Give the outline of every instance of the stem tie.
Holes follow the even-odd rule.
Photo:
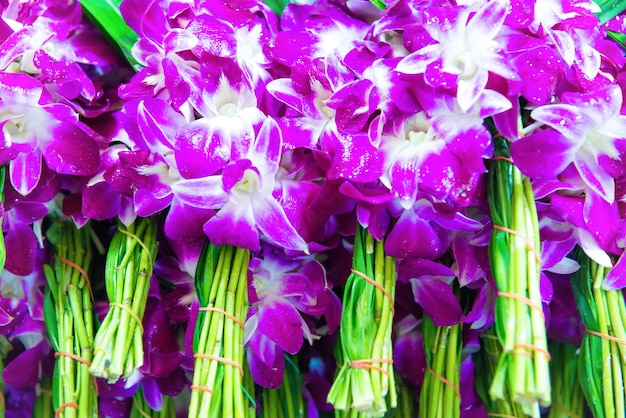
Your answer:
[[[610,335],[602,333],[586,328],[585,331],[590,334],[613,341],[620,344],[625,345],[626,345],[626,340],[621,339]]]
[[[62,356],[70,358],[89,367],[91,366],[91,362],[88,360],[72,353],[63,351],[59,351],[61,352],[56,352],[54,355],[55,358],[58,358]]]
[[[390,303],[390,307],[392,315],[395,315],[395,310],[393,297],[387,289],[386,289],[379,283],[365,274],[353,268],[352,267],[351,272],[364,279],[375,287],[383,293]]]
[[[491,157],[491,161],[497,161],[499,160],[509,162],[509,163],[514,164],[514,162],[512,158],[503,156],[496,155],[496,156]]]
[[[205,392],[210,394],[211,395],[215,394],[214,393],[213,390],[208,387],[196,385],[191,385],[190,388],[193,392],[193,390]]]
[[[374,370],[378,371],[382,373],[388,377],[390,377],[390,373],[386,370],[381,367],[375,366],[369,363],[378,363],[393,364],[393,359],[360,359],[358,360],[354,360],[350,362],[349,366],[352,368],[357,368],[369,370]]]
[[[442,376],[436,373],[431,367],[427,365],[427,371],[435,378],[451,388],[455,394],[460,400],[461,396],[459,389],[451,382]]]
[[[209,354],[199,353],[195,353],[193,358],[196,358],[212,360],[224,363],[236,368],[239,370],[241,377],[244,373],[242,365],[233,360],[227,358],[216,356]]]
[[[6,411],[6,403],[3,391],[0,391],[0,404],[2,408],[3,411]]]
[[[538,352],[542,353],[546,358],[549,362],[551,360],[551,356],[549,352],[543,348],[541,347],[529,344],[519,343],[513,344],[514,350],[510,351],[510,353],[526,355],[528,353],[524,352],[520,352],[519,350],[515,350],[515,348],[519,348]]]
[[[144,242],[136,235],[127,230],[122,228],[118,228],[118,231],[132,238],[137,241],[138,244],[146,251],[149,256],[151,265],[152,264],[154,264],[152,259],[152,255],[150,250]]]
[[[140,330],[141,334],[143,334],[143,328],[142,321],[130,307],[124,304],[115,302],[113,302],[108,305],[111,307],[117,307],[121,309],[126,310],[128,313],[135,321]]]
[[[232,314],[224,310],[217,307],[212,307],[206,306],[208,307],[201,307],[200,306],[199,311],[210,312],[216,312],[221,314],[230,319],[235,323],[243,330],[244,328],[244,324],[236,317]]]
[[[59,418],[61,414],[64,409],[69,407],[73,408],[78,411],[79,409],[79,405],[75,402],[65,402],[58,407],[55,412],[55,418]]]
[[[84,269],[77,264],[72,261],[62,257],[59,257],[59,261],[77,270],[81,275],[84,279],[87,285],[90,295],[92,302],[94,302],[94,296],[93,291],[91,285],[90,279],[88,275]]]
[[[538,264],[541,265],[541,260],[540,256],[538,252],[528,238],[519,232],[520,231],[513,230],[504,226],[496,224],[492,224],[493,229],[499,230],[510,234],[524,241],[525,244],[528,249],[534,256]]]
[[[530,299],[518,294],[505,292],[498,292],[496,296],[503,297],[513,299],[524,303],[529,306],[529,308],[533,309],[539,313],[545,322],[545,316],[543,312],[543,308],[535,303]]]

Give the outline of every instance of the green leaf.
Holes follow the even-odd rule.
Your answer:
[[[289,2],[289,0],[265,0],[266,5],[269,6],[276,15],[280,16],[285,8]]]
[[[119,8],[122,0],[80,0],[84,10],[89,18],[113,44],[117,47],[127,60],[136,70],[140,68],[140,64],[134,57],[131,51],[133,46],[139,38],[137,34],[127,25],[121,15]]]
[[[596,15],[600,20],[601,25],[612,19],[626,10],[626,0],[595,0],[595,3],[600,7],[602,11]]]
[[[383,1],[381,0],[370,0],[372,4],[373,4],[378,8],[382,10],[383,9],[388,5]]]

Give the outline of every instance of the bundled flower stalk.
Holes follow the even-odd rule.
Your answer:
[[[93,309],[93,293],[88,274],[93,256],[89,225],[78,230],[72,221],[57,221],[48,231],[47,237],[55,247],[54,267],[45,264],[44,269],[48,285],[44,307],[46,325],[56,357],[52,389],[55,415],[62,418],[85,418],[98,416],[98,399],[95,379],[89,373],[94,351],[95,316]]]
[[[2,375],[4,370],[4,358],[8,352],[13,348],[6,337],[0,334],[0,416],[4,417],[6,410],[6,400],[4,394],[4,380]]]
[[[626,369],[626,304],[621,290],[604,290],[606,277],[611,269],[597,264],[581,251],[578,251],[579,270],[572,277],[572,286],[577,305],[586,331],[583,337],[578,359],[579,378],[586,401],[595,417],[626,417],[626,392],[624,384]]]
[[[397,404],[396,408],[389,411],[386,417],[393,418],[412,418],[417,415],[418,405],[414,396],[413,389],[408,382],[407,382],[401,377],[399,373],[394,374],[396,378]]]
[[[100,327],[95,338],[94,358],[89,370],[95,376],[105,378],[110,382],[115,382],[121,377],[126,379],[135,373],[144,363],[143,341],[142,337],[143,329],[142,322],[148,296],[148,291],[158,245],[156,239],[157,224],[155,218],[139,218],[127,228],[120,224],[111,241],[106,257],[105,278],[106,293],[109,299],[109,310]]]
[[[375,240],[367,230],[358,224],[354,239],[352,271],[345,286],[337,358],[340,367],[329,393],[327,399],[339,412],[340,416],[382,417],[388,410],[397,407],[397,399],[392,356],[391,335],[393,318],[396,276],[395,259],[385,255],[383,242]]]
[[[501,397],[495,399],[490,396],[489,389],[493,381],[502,353],[502,347],[500,341],[495,332],[495,327],[491,327],[480,336],[481,342],[481,350],[475,355],[476,369],[481,371],[476,374],[476,389],[483,403],[488,414],[495,416],[520,417],[525,416],[524,409],[521,404],[513,401],[511,395],[508,385],[504,385],[504,391]]]
[[[245,384],[244,341],[243,327],[248,311],[248,288],[247,277],[249,261],[249,251],[229,245],[221,247],[214,246],[207,241],[201,254],[196,272],[196,290],[200,306],[196,321],[194,336],[194,373],[191,387],[192,391],[189,409],[189,417],[255,417],[255,411],[250,402],[253,398],[252,388]]]
[[[551,341],[549,345],[550,350],[553,360],[551,366],[551,386],[553,390],[553,395],[552,404],[547,418],[554,418],[583,417],[584,413],[584,397],[579,380],[579,370],[576,346],[569,344]]]
[[[285,355],[285,372],[283,382],[280,388],[276,389],[260,388],[261,411],[260,418],[299,418],[306,417],[304,400],[302,394],[302,376],[298,367],[291,356]]]
[[[489,204],[493,227],[493,231],[489,246],[489,259],[498,294],[495,313],[495,323],[496,333],[502,345],[502,352],[489,393],[493,399],[505,399],[505,385],[508,385],[512,400],[523,405],[525,414],[535,417],[540,415],[539,406],[549,406],[551,402],[549,363],[550,357],[547,346],[546,327],[540,290],[540,247],[537,216],[534,197],[530,180],[521,174],[511,161],[505,139],[501,137],[495,137],[496,156],[491,164],[488,182]]]
[[[425,418],[430,417],[448,417],[453,418],[460,417],[461,398],[459,389],[460,385],[462,340],[461,323],[450,326],[436,326],[431,317],[425,316],[422,321],[422,329],[427,365],[427,371],[425,375],[420,395],[420,416]]]
[[[138,389],[133,396],[132,403],[132,408],[130,414],[130,418],[175,418],[176,414],[174,402],[173,398],[167,396],[163,396],[161,409],[155,410],[150,407],[145,399],[143,391],[144,390]]]

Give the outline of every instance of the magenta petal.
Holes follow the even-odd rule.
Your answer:
[[[530,178],[547,177],[555,177],[563,171],[574,158],[575,150],[572,146],[571,142],[563,136],[552,130],[540,130],[532,134],[514,141],[511,145],[511,155],[521,172]]]
[[[259,197],[253,198],[252,202],[256,224],[261,232],[270,240],[288,250],[297,250],[307,252],[308,246],[289,221],[282,207],[272,198],[267,198]]]
[[[36,238],[30,225],[15,221],[5,235],[6,253],[6,260],[5,269],[10,272],[18,276],[28,276],[33,270],[33,265],[35,261],[38,244]]]
[[[77,127],[69,123],[61,123],[54,129],[54,135],[55,139],[49,142],[45,147],[43,151],[43,155],[49,168],[58,173],[65,174],[85,176],[94,174],[98,168],[100,163],[100,155],[97,143],[83,131]]]
[[[623,289],[626,285],[626,252],[623,252],[617,262],[612,268],[607,275],[603,284],[603,289],[608,290],[616,290]]]
[[[250,371],[255,383],[263,387],[274,389],[278,389],[282,383],[284,372],[284,354],[279,348],[275,346],[274,349],[279,352],[276,356],[276,362],[270,366],[257,357],[253,350],[247,350],[247,358]]]
[[[405,257],[410,257],[430,259],[435,259],[440,256],[445,249],[437,233],[428,222],[421,219],[412,211],[405,211],[389,234],[385,242],[385,250],[388,255],[404,258]]]
[[[176,140],[178,147],[175,155],[179,170],[182,176],[186,178],[196,178],[211,175],[221,168],[224,167],[231,157],[231,147],[230,136],[224,134],[218,127],[216,121],[212,123],[210,119],[200,119],[186,125],[178,132]]]
[[[294,354],[298,352],[302,346],[304,337],[302,319],[300,315],[294,307],[289,303],[277,298],[271,300],[265,299],[263,306],[259,306],[259,319],[258,330],[277,343],[279,347],[290,354]]]
[[[590,188],[601,196],[605,200],[609,203],[613,203],[615,199],[615,184],[614,180],[599,163],[597,157],[594,152],[583,148],[584,149],[579,149],[574,161],[574,163],[580,175]]]
[[[416,302],[422,306],[425,314],[432,318],[436,326],[451,326],[459,322],[463,315],[461,307],[458,300],[454,294],[452,288],[449,284],[438,279],[412,279],[410,281]]]
[[[11,183],[17,192],[24,196],[28,195],[37,185],[41,175],[42,167],[41,154],[38,152],[32,152],[28,153],[19,153],[14,160],[9,163],[9,174]]]
[[[208,238],[216,246],[231,245],[252,250],[258,250],[260,247],[259,236],[255,226],[254,217],[252,210],[248,205],[237,205],[230,203],[226,205],[204,225],[203,229]]]
[[[6,366],[2,374],[3,379],[6,383],[19,388],[33,387],[39,382],[40,376],[39,377],[40,370],[39,370],[42,358],[48,353],[49,347],[47,343],[43,341],[36,346],[25,351],[9,362]]]
[[[172,185],[172,190],[177,198],[184,203],[194,207],[208,209],[216,209],[225,204],[228,200],[228,196],[222,189],[222,179],[218,175],[209,177],[180,181]]]

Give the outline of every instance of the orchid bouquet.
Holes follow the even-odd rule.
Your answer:
[[[0,3],[0,323],[1,415],[8,417],[160,416],[409,417],[568,416],[622,417],[626,412],[624,385],[626,244],[626,25],[624,1],[402,0],[8,0]]]

